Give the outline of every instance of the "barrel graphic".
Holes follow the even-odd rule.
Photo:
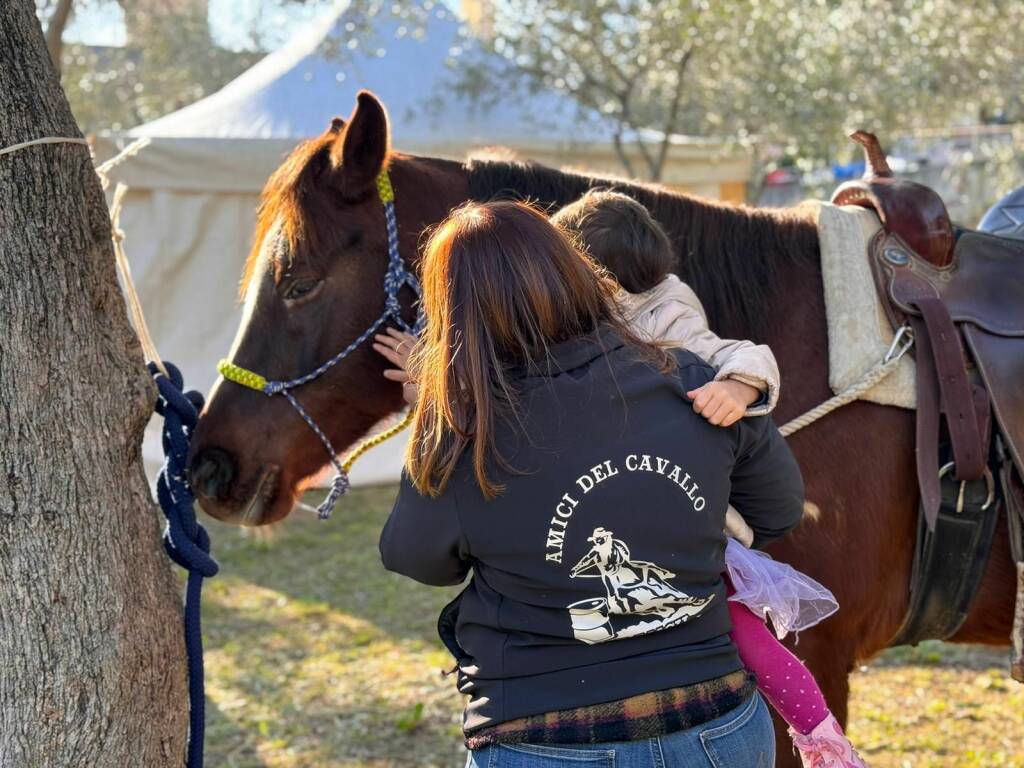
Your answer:
[[[575,638],[588,644],[593,644],[605,641],[615,636],[608,615],[607,599],[603,598],[591,598],[578,601],[568,606]]]

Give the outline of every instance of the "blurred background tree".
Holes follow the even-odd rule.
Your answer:
[[[61,72],[63,85],[76,118],[85,132],[104,128],[125,129],[142,123],[190,103],[219,88],[257,61],[261,56],[260,52],[232,51],[217,46],[211,38],[207,0],[39,0],[37,7],[47,33],[48,47]],[[94,45],[78,42],[60,42],[77,12],[102,9],[124,26],[124,45]]]
[[[1024,119],[1020,62],[1024,51],[1024,38],[1011,31],[1024,27],[1024,4],[1015,2],[963,3],[958,0],[734,0],[725,3],[706,0],[592,0],[525,0],[493,2],[493,31],[484,43],[503,58],[500,66],[481,61],[463,69],[461,86],[469,92],[483,93],[520,79],[535,88],[551,88],[573,95],[584,114],[611,116],[619,127],[618,142],[643,140],[644,167],[634,168],[624,159],[628,172],[659,179],[670,134],[714,135],[780,143],[788,152],[813,160],[828,160],[847,152],[846,129],[850,126],[885,126],[887,133],[969,122]]]

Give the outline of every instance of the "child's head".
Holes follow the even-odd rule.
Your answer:
[[[551,219],[554,223],[580,240],[590,256],[612,273],[622,287],[630,293],[641,293],[652,288],[662,281],[675,267],[676,260],[670,241],[662,228],[652,217],[646,207],[627,195],[607,190],[591,190],[577,201],[560,209]]]

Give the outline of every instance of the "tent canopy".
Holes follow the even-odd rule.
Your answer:
[[[611,139],[611,125],[599,119],[581,120],[580,110],[570,98],[553,92],[516,93],[512,87],[500,94],[483,94],[477,100],[455,90],[456,74],[449,63],[458,58],[467,66],[488,55],[473,38],[461,32],[459,20],[443,4],[424,2],[402,15],[395,15],[388,7],[366,12],[346,2],[335,6],[320,23],[313,24],[217,92],[197,102],[131,131],[132,136],[252,139],[301,139],[321,134],[335,115],[348,115],[359,89],[366,88],[380,96],[390,111],[395,147],[423,152],[488,143],[525,144],[550,141],[552,137],[572,137],[576,141],[606,141]]]

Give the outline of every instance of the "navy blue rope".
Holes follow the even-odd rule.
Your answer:
[[[188,572],[185,602],[184,623],[189,685],[189,734],[187,760],[187,768],[202,768],[205,721],[204,673],[200,605],[203,578],[215,576],[220,567],[210,555],[210,539],[204,527],[197,521],[193,506],[194,498],[186,478],[187,459],[191,437],[203,404],[203,396],[197,391],[185,392],[181,371],[171,363],[164,362],[169,378],[152,363],[148,366],[160,393],[154,409],[164,418],[162,437],[165,462],[157,478],[157,498],[168,523],[163,538],[166,551],[170,558]]]

